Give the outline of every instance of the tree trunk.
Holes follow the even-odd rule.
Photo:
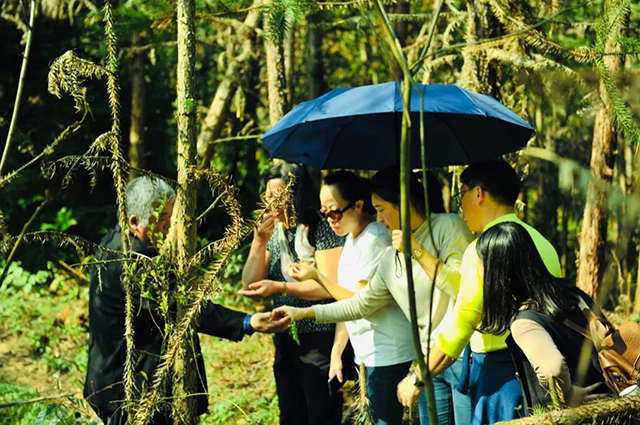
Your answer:
[[[283,117],[285,110],[285,84],[283,50],[282,44],[271,40],[265,40],[266,60],[267,68],[269,110],[270,126],[274,125]],[[264,23],[265,32],[268,32],[268,22],[265,18]]]
[[[295,51],[295,28],[292,27],[287,30],[284,42],[284,73],[286,85],[285,96],[286,105],[285,106],[286,110],[290,110],[292,108],[294,101],[294,73]]]
[[[197,148],[198,153],[203,163],[207,163],[213,153],[211,142],[219,138],[231,103],[238,86],[240,78],[247,61],[251,58],[256,46],[255,31],[260,15],[260,9],[256,8],[249,11],[242,25],[238,31],[236,39],[240,45],[237,56],[230,62],[224,76],[217,89],[202,126],[198,139]],[[258,0],[253,5],[258,6],[262,2]]]
[[[193,273],[186,265],[189,258],[195,253],[197,232],[196,215],[196,186],[190,175],[190,168],[196,164],[196,107],[194,74],[195,64],[195,0],[177,0],[178,61],[177,68],[177,125],[178,129],[177,154],[178,187],[173,216],[173,225],[176,229],[176,257],[178,265],[178,288],[184,287],[188,293],[192,282],[191,277]],[[183,343],[182,348],[174,367],[173,394],[176,398],[173,407],[174,423],[189,424],[197,422],[196,397],[188,396],[195,392],[196,374],[196,364],[194,354],[195,339],[197,334],[194,329]],[[185,293],[185,297],[178,297],[177,322],[181,321],[188,307],[181,299],[188,299]]]
[[[633,309],[633,313],[640,313],[640,250],[638,250],[637,274],[636,279],[636,285],[634,301]]]
[[[134,168],[144,168],[144,137],[145,115],[145,93],[146,89],[145,82],[145,53],[137,50],[132,53],[131,62],[132,86],[131,121],[129,136],[130,145],[129,150],[129,164]],[[137,33],[132,40],[132,47],[135,49],[143,44],[143,40]],[[130,179],[137,177],[137,172],[133,169],[130,173]]]
[[[406,21],[400,20],[392,24],[393,28],[397,38],[401,46],[404,46],[407,38],[408,30],[408,26]],[[405,14],[409,13],[410,9],[410,3],[404,0],[399,0],[395,5],[391,6],[391,8],[395,14]],[[395,81],[403,81],[404,76],[401,68],[397,61],[393,60],[393,73]]]
[[[496,72],[495,67],[488,62],[486,55],[482,50],[470,46],[463,49],[463,65],[459,84],[468,89],[495,97],[499,99],[499,93],[496,82]],[[467,10],[468,14],[467,23],[466,42],[472,42],[500,35],[501,31],[501,27],[492,14],[487,0],[467,0]]]
[[[604,272],[604,259],[607,237],[608,212],[606,204],[606,187],[612,180],[615,164],[617,144],[617,134],[615,129],[614,118],[604,84],[600,82],[600,97],[603,104],[597,113],[594,126],[590,168],[592,176],[604,183],[600,184],[592,178],[588,189],[582,224],[577,279],[577,285],[590,296],[597,298],[599,284]],[[608,55],[604,59],[609,72],[614,76],[621,68],[622,62],[621,58],[615,55]],[[612,52],[615,48],[617,34],[611,34],[605,50]]]
[[[307,18],[306,61],[307,95],[309,99],[315,99],[325,92],[324,82],[322,52],[322,32],[320,28],[314,25],[321,21],[321,12],[316,12],[311,14]]]
[[[640,418],[640,396],[636,395],[609,399],[597,403],[593,403],[570,409],[555,410],[550,412],[525,418],[501,423],[505,425],[569,425],[614,424],[628,424],[637,423]]]

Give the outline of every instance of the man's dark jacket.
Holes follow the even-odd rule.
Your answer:
[[[84,395],[100,416],[109,415],[119,409],[124,398],[123,374],[126,354],[125,329],[125,290],[120,278],[123,267],[118,261],[93,267],[90,282],[89,329],[90,333],[88,366],[84,390]],[[137,289],[134,293],[135,318],[134,322],[135,336],[135,346],[138,357],[135,368],[136,378],[136,395],[139,396],[142,387],[151,385],[158,363],[163,341],[164,320],[156,310],[157,304],[141,301],[140,293]],[[213,303],[208,303],[201,313],[197,327],[200,332],[236,341],[242,339],[244,335],[242,324],[246,314],[228,309]],[[116,226],[101,240],[101,245],[111,250],[122,251],[122,245],[120,227]],[[197,393],[204,395],[207,391],[206,377],[198,339],[196,334],[196,352],[198,372]],[[132,250],[149,257],[157,256],[157,251],[150,245],[131,235]],[[198,396],[198,415],[207,411],[207,396]],[[116,255],[100,253],[95,257],[97,261],[115,259]],[[101,280],[97,274],[97,267],[101,267]]]

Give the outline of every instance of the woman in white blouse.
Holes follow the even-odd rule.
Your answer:
[[[396,386],[407,374],[414,356],[408,321],[396,303],[391,302],[365,319],[359,319],[337,324],[329,376],[343,382],[342,367],[342,354],[349,339],[354,350],[356,364],[364,363],[366,368],[367,388],[370,401],[370,412],[375,425],[402,424],[403,408],[395,396]],[[337,282],[332,282],[322,275],[323,284],[336,299],[347,298],[359,290],[358,282],[372,277],[384,253],[391,244],[391,239],[385,228],[375,220],[368,180],[361,178],[350,172],[338,171],[326,177],[320,191],[321,214],[337,236],[346,236],[345,242],[339,262]],[[319,272],[314,267],[304,264],[292,264],[289,275],[298,279],[300,269],[319,281]]]

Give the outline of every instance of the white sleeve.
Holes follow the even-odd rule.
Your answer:
[[[380,273],[376,272],[373,277],[365,287],[357,291],[351,298],[333,303],[329,304],[313,305],[317,323],[331,323],[355,320],[363,318],[370,315],[388,304],[392,297],[384,280]]]

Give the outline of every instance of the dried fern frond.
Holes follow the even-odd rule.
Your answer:
[[[353,412],[355,412],[355,416],[353,420],[356,425],[372,425],[373,423],[370,412],[370,401],[368,396],[367,387],[366,368],[364,362],[361,362],[357,371],[357,380],[358,390],[350,407]]]
[[[0,177],[0,188],[1,188],[16,178],[20,173],[31,165],[43,158],[45,158],[53,153],[55,147],[68,137],[72,133],[76,131],[80,126],[84,118],[84,117],[66,127],[56,138],[53,142],[49,145],[38,155],[18,169],[4,176]]]
[[[103,252],[112,255],[121,255],[123,252],[108,249],[85,239],[81,237],[55,231],[38,231],[24,234],[22,243],[51,243],[59,247],[65,247],[72,246],[78,253],[79,257],[85,257],[88,252]],[[9,237],[0,242],[0,254],[4,255],[8,253],[15,242],[17,241],[18,237]]]
[[[7,228],[6,224],[5,217],[2,211],[0,209],[0,239],[2,242],[6,242],[9,237],[10,239],[10,235]]]
[[[100,78],[109,73],[106,69],[97,65],[91,61],[80,58],[74,52],[70,50],[54,60],[51,66],[48,76],[48,91],[60,99],[66,93],[73,97],[75,104],[76,111],[86,113],[89,107],[86,97],[86,89],[82,85],[86,78]]]

